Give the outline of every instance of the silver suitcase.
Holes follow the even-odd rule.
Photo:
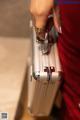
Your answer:
[[[44,53],[46,50],[48,46],[48,42],[44,42],[46,43],[43,45],[42,45],[39,43],[38,43],[34,27],[33,28],[33,32],[32,49],[32,65],[30,67],[28,82],[28,110],[31,115],[36,116],[48,116],[50,113],[53,105],[55,101],[56,95],[60,85],[61,72],[61,68],[58,52],[57,45],[58,44],[54,42],[51,47],[50,52],[48,54],[44,54]],[[53,34],[54,36],[54,40],[55,38],[55,32]]]

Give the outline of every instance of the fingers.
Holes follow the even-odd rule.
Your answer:
[[[61,24],[60,11],[59,6],[56,5],[54,8],[53,13],[53,17],[54,15],[53,19],[55,28],[57,32],[61,34],[62,33]]]

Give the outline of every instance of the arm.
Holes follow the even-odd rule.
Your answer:
[[[49,12],[50,12],[51,8],[53,8],[53,0],[31,0],[30,7],[30,11],[33,17],[35,24],[35,26],[39,28],[43,28],[45,26]]]
[[[36,27],[39,28],[44,28],[45,27],[48,16],[52,8],[53,10],[54,8],[54,19],[53,22],[54,20],[54,25],[57,31],[57,32],[62,33],[61,29],[60,18],[59,12],[59,8],[60,7],[56,6],[55,7],[54,0],[31,0],[30,5],[30,11],[32,15],[33,19],[33,21]]]

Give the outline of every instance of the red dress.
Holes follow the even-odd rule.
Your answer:
[[[65,105],[65,107],[63,106],[64,108],[62,108],[63,112],[61,116],[62,116],[61,120],[80,120],[80,4],[76,4],[78,3],[74,4],[68,4],[60,5],[61,14],[62,26],[62,33],[63,34],[59,35],[58,45],[59,53],[62,65],[63,73],[64,71],[63,77],[64,79],[62,88],[62,92]],[[76,0],[79,1],[80,3],[80,0]]]

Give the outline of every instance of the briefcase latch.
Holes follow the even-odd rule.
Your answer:
[[[48,80],[52,80],[52,72],[55,72],[55,68],[53,67],[45,67],[44,72],[48,72],[47,73],[48,78],[47,76]]]

